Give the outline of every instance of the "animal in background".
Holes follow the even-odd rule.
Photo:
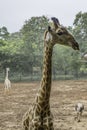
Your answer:
[[[75,119],[77,119],[78,122],[80,122],[80,118],[81,119],[84,108],[84,105],[82,103],[78,103],[75,105],[75,109],[77,113],[77,115]]]
[[[8,77],[8,73],[10,70],[10,68],[6,68],[6,75],[4,83],[5,92],[9,91],[11,88],[11,82]]]

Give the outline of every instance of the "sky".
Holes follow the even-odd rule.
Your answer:
[[[40,16],[44,15],[50,18],[54,16],[58,18],[61,24],[65,26],[72,26],[76,15],[78,12],[82,11],[82,13],[87,12],[87,0],[0,0],[0,28],[4,26],[7,27],[8,31],[11,33],[19,31],[22,27],[25,21],[30,19],[32,17],[36,16]]]

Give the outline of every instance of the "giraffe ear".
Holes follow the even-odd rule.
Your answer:
[[[47,42],[51,41],[52,40],[52,36],[50,32],[51,30],[50,31],[51,27],[49,25],[50,28],[47,29],[49,30],[45,32],[44,36],[44,40]]]

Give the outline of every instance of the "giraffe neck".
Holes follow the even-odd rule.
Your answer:
[[[6,77],[8,80],[8,70],[6,70]]]
[[[53,48],[51,45],[50,47],[48,46],[45,47],[44,59],[44,63],[42,64],[44,64],[43,69],[43,75],[42,73],[43,77],[42,75],[41,85],[41,89],[40,89],[42,93],[40,93],[44,100],[45,97],[45,99],[49,99],[50,95],[51,88],[51,84],[52,70],[52,54]]]
[[[51,71],[52,67],[52,56],[53,46],[48,47],[50,46],[49,45],[45,47],[44,59],[43,74],[41,82],[41,86],[37,95],[36,100],[36,113],[34,114],[39,115],[41,115],[39,114],[43,115],[43,117],[50,114],[50,105],[49,101],[50,99],[51,85],[51,81],[52,69]]]

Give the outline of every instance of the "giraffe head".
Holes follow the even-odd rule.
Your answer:
[[[10,68],[6,68],[6,71],[10,71]]]
[[[53,27],[52,29],[49,25],[48,27],[48,30],[46,31],[44,39],[46,43],[49,43],[54,45],[55,44],[59,44],[72,47],[74,50],[79,50],[79,46],[75,39],[74,38],[68,31],[65,27],[61,26],[57,18],[53,17],[54,18],[51,18],[53,22]]]

